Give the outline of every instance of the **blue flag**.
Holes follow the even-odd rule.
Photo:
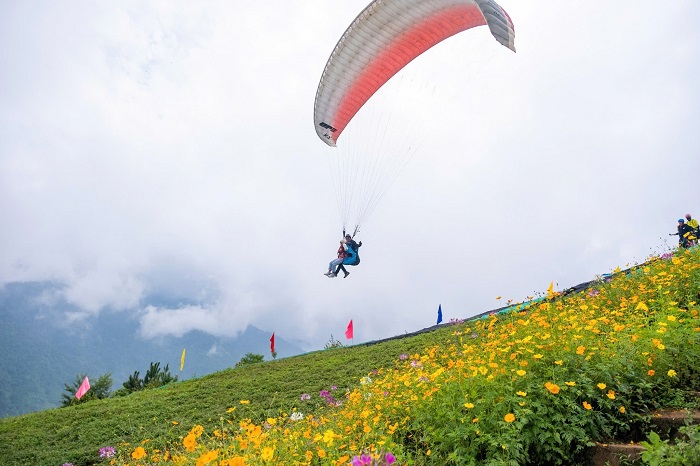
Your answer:
[[[438,312],[437,320],[437,324],[440,324],[442,321],[442,314],[441,305],[439,305]]]

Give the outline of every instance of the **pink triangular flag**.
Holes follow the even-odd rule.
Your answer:
[[[347,339],[353,339],[354,334],[353,329],[353,322],[351,319],[350,321],[347,328],[345,332],[345,335]]]
[[[78,390],[75,395],[78,400],[90,389],[90,385],[87,375],[84,380],[81,384]]]

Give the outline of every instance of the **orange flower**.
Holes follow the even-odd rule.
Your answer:
[[[655,371],[653,370],[650,370],[646,373],[651,377],[655,375]]]
[[[189,453],[190,452],[194,451],[197,445],[196,437],[192,432],[185,437],[183,441],[183,445],[186,449]]]
[[[216,451],[209,451],[204,454],[197,459],[196,466],[203,466],[208,464],[212,462],[216,458],[218,454],[218,450],[214,450]]]
[[[133,459],[138,460],[146,456],[146,453],[143,447],[139,446],[133,451],[131,455]]]
[[[505,422],[510,423],[512,423],[515,419],[515,415],[511,413],[507,413],[504,418]]]
[[[545,387],[553,394],[558,394],[560,390],[560,387],[557,385],[550,382],[546,382],[548,383],[545,383]]]
[[[592,405],[585,401],[583,402],[583,406],[586,410],[590,410],[592,409]]]

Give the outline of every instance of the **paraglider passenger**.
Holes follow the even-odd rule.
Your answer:
[[[346,240],[344,239],[340,241],[340,245],[337,252],[337,259],[332,260],[329,264],[328,268],[328,272],[324,274],[330,278],[337,276],[337,270],[334,274],[333,269],[337,266],[342,267],[343,262],[347,255],[347,249]]]
[[[359,252],[359,248],[362,244],[361,240],[359,243],[355,242],[350,234],[345,234],[345,241],[347,249],[347,253],[342,263],[343,264],[338,265],[333,276],[337,276],[341,269],[343,270],[345,279],[350,273],[345,269],[344,265],[357,266],[360,262]]]

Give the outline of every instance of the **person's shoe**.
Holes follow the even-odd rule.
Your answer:
[[[327,271],[329,272],[324,273],[325,276],[330,277],[332,273],[331,271]]]
[[[328,275],[330,278],[334,278],[338,275],[335,273],[330,273],[332,274]]]
[[[347,278],[347,276],[351,273],[349,272],[344,272],[344,277],[342,278]]]

